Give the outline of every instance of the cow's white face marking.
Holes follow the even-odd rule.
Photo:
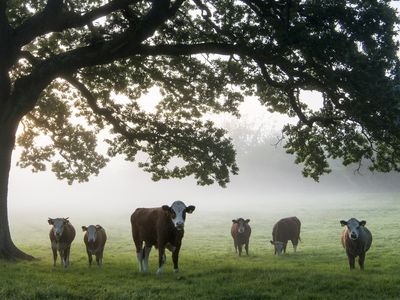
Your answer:
[[[186,211],[185,213],[186,206],[183,202],[179,201],[175,201],[171,207],[172,213],[173,218],[175,216],[172,220],[175,226],[178,230],[182,230],[184,228],[184,224],[186,216]]]
[[[97,231],[96,226],[92,225],[91,225],[87,227],[88,238],[88,242],[95,242],[97,237]]]
[[[282,255],[283,253],[284,248],[284,244],[283,242],[275,241],[274,244],[275,250],[278,255]]]
[[[196,207],[192,206],[188,206],[188,207],[181,201],[176,201],[170,206],[172,207],[168,207],[167,205],[163,206],[164,211],[165,210],[169,210],[171,217],[171,219],[175,227],[179,230],[183,230],[186,217],[186,213],[192,213]]]
[[[339,222],[343,225],[341,226],[347,226],[347,233],[350,239],[352,240],[356,240],[359,238],[360,234],[360,227],[365,225],[366,223],[365,221],[361,221],[361,222],[354,218],[352,218],[347,221],[347,222],[342,220],[342,221]]]
[[[53,230],[56,240],[59,240],[62,234],[64,229],[64,225],[69,222],[66,220],[68,219],[61,218],[57,218],[55,219],[49,219],[49,224],[52,224],[53,226]]]

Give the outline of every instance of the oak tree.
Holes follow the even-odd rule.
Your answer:
[[[369,169],[386,172],[400,169],[399,100],[400,96],[398,46],[395,40],[398,17],[387,1],[242,0],[0,0],[0,258],[32,258],[13,245],[9,230],[7,211],[7,191],[12,152],[17,143],[22,149],[18,165],[37,171],[50,169],[62,180],[83,182],[105,166],[110,156],[121,155],[133,162],[139,153],[146,153],[149,158],[138,166],[153,174],[154,180],[192,176],[202,185],[216,183],[225,186],[229,181],[230,174],[236,174],[235,151],[227,134],[204,117],[208,113],[238,113],[238,106],[246,96],[256,96],[268,110],[297,117],[298,124],[286,126],[283,131],[287,152],[296,154],[296,162],[304,164],[303,174],[316,180],[329,170],[328,158],[341,158],[345,164],[369,162]],[[156,110],[150,113],[141,108],[137,100],[155,86],[161,94]],[[311,109],[299,95],[304,91],[318,91],[324,99],[319,110]],[[108,148],[106,153],[100,152],[97,143],[105,135]]]

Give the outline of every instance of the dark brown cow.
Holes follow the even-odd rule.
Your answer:
[[[288,218],[284,218],[280,220],[275,224],[273,228],[272,235],[273,240],[269,241],[274,245],[275,250],[275,254],[281,255],[286,252],[287,241],[291,240],[295,253],[300,237],[300,232],[301,224],[300,220],[296,217],[290,217]]]
[[[107,238],[105,230],[102,226],[98,225],[90,225],[88,226],[82,226],[82,229],[85,233],[84,238],[84,242],[86,246],[86,249],[88,257],[89,267],[92,263],[92,255],[95,255],[97,265],[100,266],[102,265],[103,254],[104,248]]]
[[[51,247],[53,252],[53,266],[56,267],[57,251],[58,251],[61,259],[61,263],[65,268],[69,266],[69,262],[70,250],[71,244],[75,237],[75,230],[71,223],[69,222],[68,218],[54,218],[56,219],[49,218],[48,223],[53,226],[49,234],[50,239],[51,243]]]
[[[156,274],[162,273],[162,267],[166,260],[165,251],[166,248],[172,252],[172,258],[174,266],[174,272],[178,272],[178,258],[182,239],[184,235],[184,224],[187,213],[191,213],[195,210],[195,206],[186,206],[182,201],[175,201],[171,207],[167,205],[157,208],[137,208],[131,217],[132,235],[135,244],[137,256],[139,264],[139,272],[148,271],[148,263],[149,255],[152,245],[159,249],[159,267]],[[143,266],[143,258],[144,260],[144,269]],[[143,249],[143,241],[145,245]]]
[[[242,253],[242,249],[243,243],[245,246],[246,255],[248,255],[249,240],[251,233],[251,228],[249,224],[250,220],[251,219],[248,219],[244,220],[243,218],[239,218],[237,219],[232,220],[231,233],[232,237],[234,241],[234,245],[236,253],[237,253],[239,249],[239,255],[240,257]]]
[[[358,263],[359,261],[360,270],[364,270],[364,262],[366,253],[369,249],[372,243],[372,235],[370,231],[365,227],[366,221],[361,221],[361,222],[354,218],[352,218],[347,221],[342,220],[340,221],[341,225],[345,227],[341,235],[341,242],[346,251],[348,258],[350,269],[351,270],[355,269],[355,259],[358,255],[359,258]]]

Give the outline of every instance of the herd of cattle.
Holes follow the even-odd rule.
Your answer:
[[[137,208],[131,216],[131,223],[132,235],[139,265],[139,272],[147,272],[149,256],[152,246],[158,249],[159,263],[157,274],[162,273],[162,269],[166,260],[165,249],[171,250],[174,268],[174,272],[178,272],[178,260],[182,239],[184,235],[184,225],[187,213],[191,214],[195,210],[195,206],[187,206],[181,201],[176,201],[170,206],[166,205],[156,208]],[[339,221],[344,228],[341,235],[341,242],[346,252],[351,270],[355,268],[355,258],[358,257],[360,269],[364,269],[365,255],[372,243],[372,236],[369,230],[365,227],[366,221],[359,221],[352,218],[347,221]],[[62,265],[68,268],[71,244],[75,237],[76,233],[74,228],[67,218],[49,218],[48,223],[53,226],[49,234],[53,256],[53,266],[56,267],[57,251],[60,256]],[[296,217],[290,217],[279,220],[273,227],[271,244],[274,245],[275,254],[280,255],[285,253],[288,241],[291,241],[295,252],[300,238],[301,221]],[[101,225],[82,226],[89,265],[91,265],[93,254],[96,258],[96,262],[98,266],[102,265],[103,252],[107,237],[105,230]],[[241,256],[243,244],[247,255],[249,254],[249,239],[251,234],[250,219],[239,218],[232,220],[231,234],[234,242],[235,251]]]

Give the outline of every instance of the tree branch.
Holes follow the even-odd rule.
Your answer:
[[[89,106],[95,114],[97,114],[101,116],[108,122],[112,125],[115,132],[120,134],[129,140],[149,140],[149,136],[147,134],[135,133],[131,131],[127,130],[126,125],[124,125],[122,121],[114,117],[113,113],[110,109],[103,108],[98,105],[96,97],[92,94],[88,88],[76,78],[69,75],[65,75],[61,77],[69,82],[72,86],[76,88],[82,95],[86,99]]]
[[[72,28],[82,27],[99,18],[107,15],[114,11],[124,8],[131,4],[139,2],[139,0],[114,0],[83,15],[81,15],[71,11],[63,11],[62,8],[62,0],[49,0],[49,1],[44,10],[38,13],[26,21],[15,29],[15,41],[20,47],[30,42],[37,37],[47,33],[56,31],[57,32]],[[54,1],[61,2],[56,6]],[[54,2],[52,6],[49,5]]]
[[[183,0],[178,0],[170,7],[170,0],[156,0],[147,14],[142,19],[138,26],[134,31],[121,34],[113,40],[99,44],[84,47],[76,49],[57,55],[55,55],[37,64],[30,74],[22,77],[16,80],[12,97],[19,100],[15,107],[15,112],[21,116],[33,109],[41,92],[51,81],[60,76],[74,74],[78,69],[89,66],[109,63],[118,59],[128,57],[137,54],[134,50],[139,48],[141,43],[155,32],[155,30],[169,18],[173,16],[183,2]]]

